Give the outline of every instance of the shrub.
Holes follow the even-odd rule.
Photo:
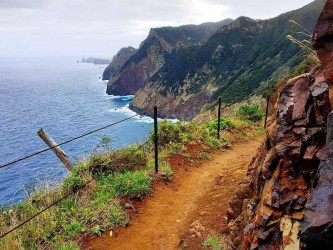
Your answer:
[[[158,133],[159,145],[162,147],[172,143],[179,143],[180,141],[180,136],[182,128],[182,126],[180,122],[178,122],[174,124],[170,122],[167,120],[163,120],[159,122],[158,127]],[[150,135],[150,139],[153,143],[154,139],[154,131],[152,131]]]
[[[207,136],[206,139],[206,143],[211,146],[213,147],[217,147],[219,146],[219,142],[218,139],[215,138],[210,136]]]
[[[237,114],[241,119],[248,120],[253,122],[257,122],[260,121],[263,115],[263,113],[260,108],[259,105],[253,104],[254,105],[248,104],[247,104],[240,106],[241,107],[237,110]]]
[[[196,125],[195,123],[189,122],[179,122],[173,123],[165,119],[165,120],[160,121],[158,125],[158,132],[159,146],[163,148],[164,147],[171,144],[177,144],[179,143],[186,144],[193,140],[197,139],[198,131],[199,129],[200,131],[200,126]],[[153,130],[150,134],[149,138],[152,143],[154,140],[154,132]]]
[[[144,154],[144,150],[142,146],[138,145],[134,145],[132,146],[126,147],[116,151],[112,150],[107,154],[97,155],[92,156],[90,160],[90,168],[93,173],[102,172],[110,173],[131,171],[143,169],[146,165],[148,160],[146,155]]]
[[[210,131],[215,133],[216,134],[218,127],[218,119],[216,120],[205,123],[205,127],[209,129]],[[226,130],[224,129],[230,128],[230,125],[227,119],[223,118],[221,119],[220,120],[220,129],[222,130]]]

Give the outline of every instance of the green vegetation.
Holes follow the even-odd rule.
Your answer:
[[[211,250],[222,250],[227,249],[227,245],[224,240],[220,236],[214,235],[212,236],[210,236],[204,241],[203,246]]]
[[[118,195],[125,197],[132,198],[137,198],[143,196],[149,195],[151,191],[151,181],[150,179],[145,172],[141,171],[138,171],[134,172],[127,172],[115,175],[113,178],[112,182],[114,183],[113,186]]]
[[[139,200],[153,192],[152,178],[156,178],[152,173],[154,168],[153,145],[153,134],[151,133],[148,142],[144,145],[135,145],[116,150],[110,150],[108,145],[109,139],[102,137],[97,149],[89,159],[78,162],[75,168],[62,184],[55,187],[38,189],[27,198],[26,202],[10,208],[0,208],[0,234],[4,233],[14,226],[27,219],[70,192],[75,192],[19,229],[1,239],[0,244],[4,249],[79,249],[78,243],[80,238],[87,234],[100,235],[105,231],[121,226],[126,227],[130,222],[129,216],[125,211],[130,205],[132,199]],[[235,141],[250,138],[259,133],[258,123],[241,119],[237,115],[221,119],[221,138],[219,142],[216,138],[217,130],[217,120],[206,122],[199,125],[194,122],[182,122],[172,123],[166,120],[159,121],[159,136],[160,146],[159,165],[162,179],[170,181],[176,169],[169,162],[170,156],[176,158],[180,156],[191,162],[202,159],[208,159],[211,150],[230,146]],[[190,150],[191,146],[196,150]]]
[[[174,45],[178,42],[184,45],[168,53],[163,53],[164,63],[162,68],[147,81],[155,86],[157,85],[158,93],[149,92],[147,88],[144,93],[153,96],[157,94],[166,96],[170,93],[175,94],[180,104],[187,104],[185,100],[193,94],[206,93],[207,88],[214,91],[213,95],[208,102],[214,102],[220,96],[224,104],[232,104],[245,100],[253,95],[272,94],[275,90],[276,84],[297,74],[314,65],[313,54],[308,43],[303,41],[308,38],[308,34],[305,30],[312,32],[323,7],[325,0],[317,0],[300,9],[283,14],[271,19],[259,21],[244,17],[239,17],[229,28],[221,28],[204,42],[191,45],[183,40],[185,33],[172,33],[173,27],[156,29],[157,35]],[[208,101],[198,96],[196,102],[198,113]],[[294,23],[289,22],[294,19]]]
[[[68,197],[16,231],[0,239],[0,244],[3,249],[80,249],[75,241],[84,234],[89,233],[100,235],[103,231],[112,229],[118,226],[127,226],[131,220],[120,203],[119,198],[136,198],[149,195],[152,189],[151,179],[143,169],[148,161],[147,155],[142,152],[142,148],[136,145],[116,151],[112,150],[106,153],[98,155],[92,155],[90,159],[79,162],[69,177],[64,180],[63,184],[52,189],[48,188],[39,189],[29,197],[26,202],[10,208],[2,208],[0,218],[0,232],[3,233],[21,221],[25,220],[61,197],[72,191],[78,191],[73,195]],[[82,186],[91,179],[95,180],[86,187]],[[125,170],[119,168],[126,165]]]
[[[261,120],[264,114],[258,105],[244,104],[246,105],[243,105],[238,109],[237,114],[238,115],[244,120],[248,120],[253,122],[257,122]]]

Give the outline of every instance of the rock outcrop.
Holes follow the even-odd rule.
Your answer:
[[[108,80],[113,76],[118,73],[121,68],[125,63],[125,62],[129,60],[130,57],[134,55],[137,50],[137,49],[134,48],[129,46],[121,49],[118,52],[113,58],[110,64],[106,68],[103,73],[103,80]]]
[[[162,66],[164,62],[164,58],[163,55],[165,50],[166,52],[169,48],[168,44],[155,33],[152,29],[148,37],[135,54],[131,58],[131,60],[127,60],[124,64],[119,70],[116,74],[111,75],[107,87],[107,94],[114,95],[134,95],[140,88],[144,86],[145,81],[157,72]]]
[[[328,114],[331,110],[329,100],[328,85],[323,76],[321,69],[317,68],[310,73],[289,80],[282,91],[278,102],[276,119],[267,130],[267,138],[256,159],[250,164],[248,172],[249,181],[248,198],[242,207],[246,207],[238,221],[245,220],[242,248],[247,249],[278,249],[288,247],[300,248],[300,240],[298,236],[300,225],[304,215],[305,205],[310,196],[310,190],[313,185],[320,162],[323,158],[326,147],[326,123]],[[230,218],[236,217],[237,211],[233,208],[230,213]]]
[[[276,106],[276,118],[266,131],[267,138],[248,168],[247,180],[238,193],[238,197],[232,201],[229,211],[229,225],[234,245],[244,249],[333,249],[333,243],[333,117],[332,106],[333,46],[332,39],[333,15],[332,0],[328,0],[318,22],[314,36],[314,45],[322,62],[322,66],[314,68],[310,73],[299,76],[288,81],[281,91]]]

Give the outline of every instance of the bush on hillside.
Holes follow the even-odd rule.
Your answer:
[[[248,120],[253,122],[257,122],[260,121],[263,115],[263,113],[260,108],[259,105],[253,104],[247,104],[240,106],[241,107],[237,110],[237,114],[241,119]]]
[[[160,121],[158,124],[158,142],[160,147],[164,147],[167,145],[172,144],[183,143],[185,144],[195,139],[198,126],[193,123],[189,122],[183,123],[185,122],[179,122],[173,123],[165,119],[165,120]],[[152,131],[149,138],[152,143],[154,140],[154,131]]]
[[[147,164],[148,160],[147,155],[145,155],[143,147],[139,145],[134,145],[132,146],[126,147],[119,150],[111,150],[109,153],[97,155],[92,156],[89,161],[90,169],[93,173],[100,172],[105,172],[110,173],[131,171],[143,169]]]

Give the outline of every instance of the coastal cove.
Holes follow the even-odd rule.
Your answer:
[[[0,165],[47,147],[37,135],[39,129],[44,128],[52,137],[55,141],[59,143],[90,131],[118,121],[136,114],[127,107],[134,96],[109,96],[105,94],[106,84],[100,79],[106,65],[98,65],[77,63],[77,58],[1,58],[0,63],[0,152],[1,156]],[[68,173],[67,169],[62,165],[52,152],[48,151],[42,154],[0,170],[0,206],[13,204],[23,201],[28,193],[46,183],[53,185],[60,182]],[[152,127],[152,119],[148,117],[136,117],[125,122],[73,142],[62,147],[69,156],[72,162],[89,157],[103,135],[111,138],[110,147],[116,149],[132,144],[145,141],[148,137],[149,132]]]

